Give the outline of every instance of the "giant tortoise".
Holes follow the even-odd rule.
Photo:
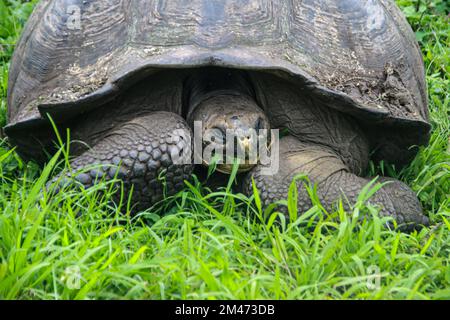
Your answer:
[[[121,179],[128,191],[133,188],[133,201],[137,208],[147,208],[167,194],[175,194],[194,171],[192,133],[195,122],[203,123],[201,134],[210,134],[216,138],[202,144],[203,148],[223,143],[226,132],[234,132],[240,148],[246,152],[251,130],[280,129],[284,134],[277,148],[279,155],[279,171],[271,175],[262,173],[267,164],[240,161],[240,171],[247,171],[243,191],[251,193],[255,184],[265,205],[286,198],[291,181],[299,174],[307,175],[317,187],[319,197],[324,207],[330,211],[339,198],[349,207],[355,202],[361,190],[373,177],[363,177],[370,160],[382,161],[401,167],[410,162],[417,152],[417,147],[428,143],[430,127],[428,122],[427,95],[422,57],[413,32],[393,0],[42,0],[35,9],[18,44],[11,64],[8,95],[9,119],[5,132],[22,157],[43,162],[55,151],[54,123],[61,133],[71,131],[72,151],[72,169],[81,173],[67,174],[86,187],[92,186],[99,177]],[[394,216],[398,223],[415,227],[428,223],[417,198],[411,189],[399,181],[382,177],[379,181],[386,182],[370,201],[379,207],[382,214]],[[312,205],[304,187],[299,187],[299,211],[303,212]],[[230,166],[219,162],[221,172],[230,172]],[[92,165],[98,168],[83,173],[79,171]]]

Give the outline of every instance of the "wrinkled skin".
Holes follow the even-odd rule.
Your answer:
[[[183,164],[176,163],[175,158],[184,150],[189,149],[183,160],[192,160],[193,121],[202,121],[204,127],[215,130],[260,129],[278,128],[288,130],[289,135],[280,140],[280,168],[276,175],[261,175],[264,165],[242,165],[241,172],[250,171],[243,182],[243,191],[250,195],[253,191],[252,180],[261,194],[262,203],[266,206],[276,201],[286,199],[289,187],[295,176],[305,173],[318,187],[318,195],[324,207],[330,212],[339,199],[348,208],[355,203],[361,190],[374,178],[361,178],[368,165],[371,148],[370,142],[354,118],[323,106],[305,92],[300,92],[289,83],[272,75],[220,69],[199,69],[194,71],[166,72],[160,78],[159,84],[148,90],[148,80],[142,81],[121,98],[115,100],[108,106],[87,115],[84,121],[72,127],[75,138],[92,148],[86,149],[75,143],[74,152],[77,156],[71,163],[75,171],[93,164],[103,164],[101,168],[73,176],[86,187],[92,186],[98,177],[123,179],[127,192],[133,187],[133,203],[138,210],[147,208],[167,195],[172,195],[183,188],[185,180],[189,180],[195,166],[191,163]],[[370,199],[371,204],[379,206],[381,214],[393,216],[405,231],[429,223],[423,214],[421,206],[414,192],[398,180],[382,178],[387,184]],[[302,182],[298,182],[299,201],[299,215],[311,207],[311,202]],[[222,172],[230,170],[224,166]],[[269,92],[260,88],[270,88]]]

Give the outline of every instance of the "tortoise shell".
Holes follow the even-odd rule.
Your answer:
[[[6,134],[18,141],[22,133],[49,125],[47,114],[57,121],[65,121],[108,102],[136,82],[165,68],[194,68],[212,66],[271,72],[309,89],[316,98],[331,107],[354,116],[369,126],[383,127],[403,151],[413,144],[426,144],[429,138],[428,103],[422,56],[413,32],[398,7],[390,0],[143,0],[139,1],[113,0],[41,0],[29,20],[14,54],[10,71],[8,99],[9,111],[9,125],[5,128]]]

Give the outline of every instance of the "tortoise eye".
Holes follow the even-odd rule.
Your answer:
[[[210,131],[211,137],[211,141],[217,143],[223,143],[225,142],[225,138],[226,136],[222,129],[218,128],[212,128]]]

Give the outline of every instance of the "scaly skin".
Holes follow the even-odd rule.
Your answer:
[[[133,185],[133,193],[132,202],[135,212],[147,209],[153,204],[163,199],[163,196],[170,196],[183,189],[185,180],[190,180],[194,166],[191,161],[192,155],[190,141],[192,133],[183,118],[173,113],[165,112],[153,112],[126,122],[116,128],[96,144],[76,158],[71,162],[72,176],[86,188],[92,187],[98,178],[112,179],[116,177],[123,182],[125,194],[129,194]],[[178,159],[181,154],[182,162],[190,164],[174,164],[174,159]],[[86,173],[82,172],[85,168],[94,166],[97,168]]]
[[[289,135],[280,141],[280,170],[278,174],[273,176],[265,176],[261,174],[262,166],[256,167],[248,176],[244,184],[244,192],[249,195],[253,194],[252,178],[255,183],[265,207],[274,202],[286,199],[290,185],[295,177],[302,174],[308,176],[311,182],[318,185],[318,195],[322,204],[327,211],[332,212],[339,199],[343,201],[344,207],[348,210],[355,204],[361,191],[372,179],[362,178],[352,172],[339,156],[333,150],[319,145],[302,142]],[[390,182],[371,197],[369,203],[379,207],[381,216],[394,216],[401,230],[410,231],[422,225],[429,225],[429,219],[423,215],[421,206],[416,196],[406,185],[394,179],[382,178],[379,182]],[[299,180],[297,184],[298,190],[298,213],[301,214],[311,208],[312,204],[309,196],[305,188],[303,180]],[[281,211],[287,213],[286,208],[280,207]]]

